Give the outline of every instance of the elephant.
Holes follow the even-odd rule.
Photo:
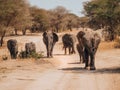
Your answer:
[[[69,54],[71,54],[75,53],[75,47],[76,37],[74,35],[70,34],[64,34],[62,38],[63,46],[63,47],[65,50],[65,54],[67,54],[67,47],[69,50]]]
[[[85,70],[89,65],[89,58],[90,60],[90,70],[95,70],[96,69],[95,64],[95,55],[99,45],[101,41],[101,38],[99,34],[95,31],[86,30],[85,32],[85,30],[83,31],[78,32],[77,36],[79,44],[82,44],[83,47],[81,48],[85,49],[83,51],[83,58],[85,62]]]
[[[43,41],[46,47],[47,53],[47,57],[50,58],[48,57],[53,57],[53,49],[56,42],[58,42],[59,39],[57,34],[54,32],[50,30],[49,31],[45,31],[43,34]]]
[[[29,42],[31,43],[26,43],[25,45],[26,57],[27,57],[33,53],[36,53],[36,46],[34,42]]]
[[[10,53],[11,57],[11,59],[16,59],[17,57],[18,51],[18,47],[17,40],[13,39],[11,39],[7,41],[7,47]]]

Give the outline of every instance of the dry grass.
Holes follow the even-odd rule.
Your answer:
[[[107,50],[114,49],[115,42],[101,42],[99,46],[99,49],[97,50],[104,51],[102,50]]]

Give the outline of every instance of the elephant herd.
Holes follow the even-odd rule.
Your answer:
[[[80,63],[85,63],[85,68],[88,68],[90,65],[90,70],[94,70],[96,69],[95,66],[95,55],[101,40],[100,35],[94,31],[84,30],[83,31],[79,31],[76,36],[76,38],[74,35],[70,34],[65,34],[62,36],[63,48],[65,52],[66,55],[67,53],[67,47],[69,51],[69,54],[73,54],[76,53],[75,50],[75,43],[78,39],[78,45],[77,43],[76,48],[79,54],[80,58]],[[43,41],[46,47],[47,53],[47,57],[50,58],[48,57],[53,57],[53,49],[55,45],[55,44],[59,39],[58,35],[52,31],[47,31],[43,33]],[[17,58],[18,50],[18,45],[16,40],[12,39],[11,39],[7,41],[7,46],[10,53],[12,59],[16,59]],[[30,43],[26,43],[25,46],[25,53],[26,57],[32,53],[30,52],[36,52],[36,48],[35,43],[31,42]]]
[[[17,58],[18,50],[18,44],[16,40],[15,39],[11,39],[7,41],[7,47],[10,53],[10,55],[12,59],[16,59]],[[30,55],[34,52],[36,52],[36,48],[35,43],[31,42],[30,43],[26,43],[25,46],[25,52],[22,52],[21,55],[22,58],[26,58],[30,56],[28,55]]]

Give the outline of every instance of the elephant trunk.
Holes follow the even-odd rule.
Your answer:
[[[48,57],[53,55],[52,54],[53,41],[52,39],[48,39]]]

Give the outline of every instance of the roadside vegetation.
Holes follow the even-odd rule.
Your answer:
[[[57,6],[56,8],[49,10],[42,9],[35,6],[30,6],[28,2],[25,0],[19,0],[13,1],[15,0],[10,0],[4,1],[6,0],[0,0],[0,46],[3,46],[4,41],[4,37],[7,35],[19,35],[18,31],[23,33],[22,34],[22,35],[26,35],[28,29],[31,33],[39,32],[43,32],[47,30],[50,26],[55,32],[60,32],[68,30],[72,32],[73,28],[84,28],[88,27],[93,29],[95,30],[100,29],[104,29],[105,40],[108,41],[116,41],[118,42],[117,44],[119,48],[120,27],[120,0],[92,0],[83,4],[84,6],[84,11],[82,12],[86,16],[82,17],[76,16],[76,15],[72,13],[64,7],[60,6]]]

